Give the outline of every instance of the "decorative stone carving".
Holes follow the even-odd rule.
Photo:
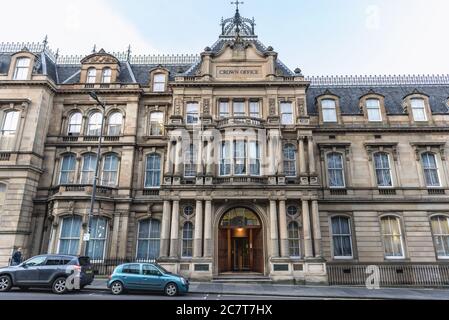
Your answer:
[[[298,110],[298,114],[301,116],[306,116],[305,103],[305,102],[304,98],[298,98],[297,101]]]
[[[182,99],[178,98],[175,98],[175,115],[181,115],[182,113]]]
[[[275,116],[276,114],[276,99],[272,98],[270,98],[269,101],[269,115],[271,116]]]
[[[203,99],[203,114],[206,115],[210,115],[210,99]]]

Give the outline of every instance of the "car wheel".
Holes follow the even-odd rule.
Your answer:
[[[53,293],[58,294],[63,294],[67,291],[66,282],[66,278],[62,277],[59,277],[54,281],[52,285],[52,289]]]
[[[119,295],[123,293],[124,289],[123,285],[120,281],[116,281],[111,284],[111,293],[114,295]]]
[[[165,290],[164,290],[166,295],[170,297],[176,296],[178,293],[178,288],[176,284],[174,283],[170,283],[166,285]]]
[[[10,290],[12,286],[12,282],[11,278],[7,275],[2,275],[4,276],[0,276],[0,292],[6,292],[10,291]]]

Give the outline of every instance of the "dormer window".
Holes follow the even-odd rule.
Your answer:
[[[102,83],[111,83],[112,77],[112,72],[111,68],[105,68],[104,70],[103,68],[102,79]]]
[[[155,74],[153,80],[153,92],[165,92],[166,90],[166,75],[164,74]]]
[[[337,122],[337,120],[336,101],[331,99],[326,99],[321,101],[322,110],[323,122]]]
[[[416,98],[418,99],[412,99],[410,100],[413,117],[414,121],[416,122],[420,122],[427,121],[427,117],[425,107],[425,103],[423,99]]]
[[[31,62],[31,59],[26,57],[21,57],[23,58],[18,58],[16,61],[16,66],[14,72],[13,79],[16,80],[27,80],[28,78],[29,70]]]
[[[96,83],[96,69],[94,68],[89,68],[87,72],[87,78],[86,82],[90,84],[92,84]]]
[[[373,122],[381,122],[382,120],[382,116],[381,112],[380,101],[377,99],[370,99],[366,100],[366,107],[367,111],[368,121]]]

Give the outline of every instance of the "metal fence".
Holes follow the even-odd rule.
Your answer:
[[[115,268],[120,265],[126,263],[153,263],[157,262],[153,259],[147,259],[125,258],[111,258],[113,259],[95,260],[91,260],[91,262],[94,272],[95,275],[103,276],[107,276],[112,274]]]
[[[368,271],[368,267],[373,266],[378,268],[379,274],[379,285],[382,287],[402,287],[406,286],[419,287],[449,287],[449,264],[442,264],[438,263],[432,264],[427,263],[425,264],[375,264],[377,263],[351,265],[332,263],[328,263],[327,266],[329,285],[358,286],[365,286],[368,278],[373,273]]]

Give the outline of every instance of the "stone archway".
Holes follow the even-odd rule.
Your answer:
[[[233,272],[251,272],[264,273],[264,233],[263,224],[261,219],[256,212],[246,207],[235,207],[225,212],[219,220],[218,231],[218,273]]]

